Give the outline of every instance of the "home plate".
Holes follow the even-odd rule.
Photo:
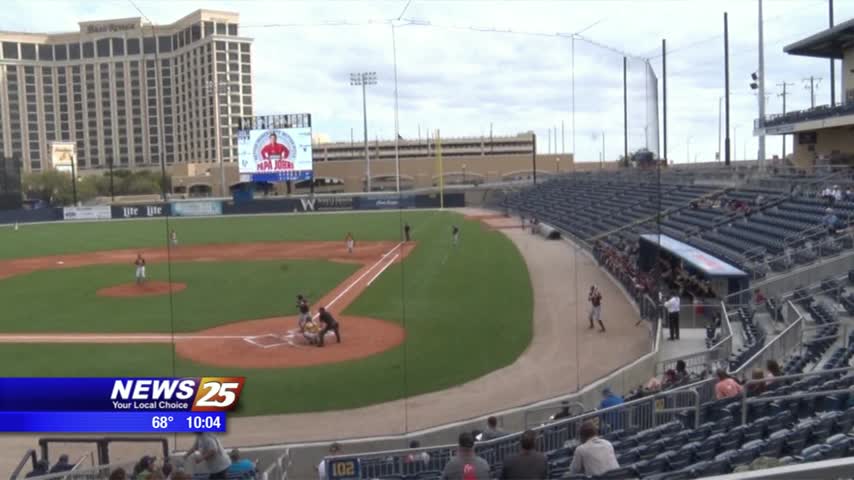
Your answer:
[[[63,265],[64,263],[64,261],[58,260],[60,261],[55,262],[59,265]]]

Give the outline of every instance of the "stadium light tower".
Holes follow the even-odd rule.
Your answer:
[[[366,167],[366,189],[369,193],[371,190],[371,178],[369,152],[367,126],[366,99],[366,85],[377,85],[377,78],[375,72],[363,72],[361,73],[351,73],[350,78],[350,82],[351,86],[362,86],[363,108],[364,142]]]

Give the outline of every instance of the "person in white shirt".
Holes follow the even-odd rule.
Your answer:
[[[326,480],[327,476],[326,471],[326,463],[324,458],[318,465],[317,469],[320,480]],[[329,450],[329,456],[334,456],[338,454],[341,449],[340,445],[337,442],[330,445]]]
[[[572,474],[582,474],[590,476],[596,476],[615,469],[619,468],[614,449],[610,442],[602,438],[598,437],[598,429],[592,421],[586,421],[580,426],[579,435],[582,444],[575,448],[569,471]]]
[[[664,305],[667,310],[668,314],[669,340],[679,340],[679,326],[680,298],[677,293],[673,293],[670,298],[666,301]]]

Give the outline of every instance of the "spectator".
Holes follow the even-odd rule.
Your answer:
[[[756,206],[763,206],[761,205],[765,202],[765,198],[764,195],[760,194],[756,197],[755,202]]]
[[[117,468],[110,473],[109,480],[126,480],[127,476],[126,471],[122,468]],[[178,480],[176,475],[175,480]]]
[[[69,462],[69,457],[65,454],[59,456],[59,458],[56,464],[51,468],[49,472],[50,474],[59,473],[70,470],[74,467]]]
[[[766,363],[766,378],[773,378],[778,377],[784,375],[780,366],[777,361],[773,359],[769,359]]]
[[[747,386],[747,392],[749,396],[755,396],[760,395],[765,392],[766,388],[766,383],[764,382],[765,376],[765,372],[760,368],[756,368],[752,370],[751,378],[751,382]],[[755,381],[760,381],[762,382],[751,383]]]
[[[320,480],[326,480],[327,477],[326,472],[326,468],[325,457],[318,465],[317,469]],[[328,451],[330,456],[334,456],[339,454],[341,450],[341,446],[338,442],[333,442],[330,446]]]
[[[718,369],[716,373],[718,380],[717,384],[715,386],[715,391],[716,399],[721,400],[721,399],[730,398],[740,395],[742,391],[741,385],[728,375],[724,369]]]
[[[255,464],[250,460],[241,458],[240,452],[238,449],[234,449],[228,454],[232,464],[228,468],[226,474],[228,478],[239,477],[244,477],[255,476],[252,475],[256,468]]]
[[[619,468],[613,447],[610,442],[598,437],[598,431],[596,425],[591,421],[585,421],[581,426],[579,432],[581,444],[575,449],[569,471],[572,474],[582,474],[590,476],[600,475],[608,471]]]
[[[173,471],[173,467],[168,458],[166,459],[165,459],[163,464],[161,468],[161,471],[165,479],[170,479]]]
[[[161,471],[157,469],[155,469],[150,472],[148,476],[148,480],[165,480],[165,478]]]
[[[488,480],[491,478],[489,465],[485,460],[474,453],[474,437],[468,432],[464,432],[459,435],[457,454],[446,465],[441,476],[441,480]]]
[[[481,435],[480,439],[484,441],[502,437],[507,435],[508,433],[498,428],[498,419],[494,417],[490,417],[486,419],[486,429]]]
[[[754,290],[754,303],[758,306],[764,305],[766,298],[761,289],[758,288]]]
[[[836,232],[838,227],[839,221],[838,217],[836,216],[831,208],[827,208],[825,216],[823,218],[822,222],[827,228],[829,233],[833,235],[837,233]]]
[[[503,464],[501,480],[545,480],[548,476],[548,468],[545,456],[541,453],[536,451],[535,447],[536,441],[536,433],[531,430],[526,430],[520,437],[521,453],[505,459]]]
[[[687,371],[686,363],[682,360],[678,360],[676,364],[676,376],[677,382],[681,384],[681,383],[686,382],[689,378],[689,374]]]
[[[213,433],[207,432],[197,432],[195,442],[191,448],[184,456],[188,457],[196,452],[200,453],[195,463],[199,464],[204,463],[210,480],[226,479],[226,474],[231,464],[231,462],[224,448],[217,437]]]
[[[843,194],[841,190],[838,185],[834,185],[833,192],[833,197],[835,202],[841,201],[843,197]]]
[[[49,464],[46,459],[41,459],[43,460],[38,460],[34,466],[33,470],[26,474],[25,478],[36,477],[46,475],[48,474]]]
[[[133,474],[133,478],[136,480],[148,480],[154,468],[154,458],[146,455],[139,460],[134,467]]]
[[[609,387],[605,387],[602,392],[603,399],[600,403],[600,409],[605,409],[618,406],[624,403],[624,399],[620,396],[613,393]],[[611,411],[602,415],[602,421],[613,430],[620,429],[621,427],[621,411]]]
[[[183,471],[176,471],[172,476],[172,480],[192,480],[192,477],[187,473]],[[121,480],[125,480],[123,479],[118,479]]]
[[[569,402],[567,401],[561,401],[561,410],[552,416],[552,420],[557,420],[565,418],[569,418],[571,416]]]
[[[665,372],[662,383],[666,388],[672,387],[678,384],[676,371],[672,369],[669,369]]]
[[[426,466],[430,460],[430,454],[425,451],[418,453],[413,453],[409,454],[406,458],[406,463],[422,463]],[[420,442],[416,440],[412,440],[409,445],[409,449],[416,449],[420,448]]]
[[[679,340],[680,335],[679,330],[679,325],[680,305],[681,301],[678,295],[674,292],[664,305],[668,313],[669,340]]]

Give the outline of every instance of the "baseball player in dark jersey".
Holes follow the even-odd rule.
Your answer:
[[[459,242],[460,234],[460,230],[456,225],[452,225],[452,245],[457,246]]]
[[[340,330],[340,326],[336,319],[323,307],[319,307],[319,320],[323,328],[322,329],[319,335],[319,340],[318,347],[324,347],[324,340],[326,333],[332,331],[336,337],[337,343],[341,343]]]
[[[300,333],[304,333],[306,323],[311,321],[311,317],[309,305],[307,299],[301,294],[297,296],[297,301],[296,306],[298,310],[298,324],[300,331]]]

